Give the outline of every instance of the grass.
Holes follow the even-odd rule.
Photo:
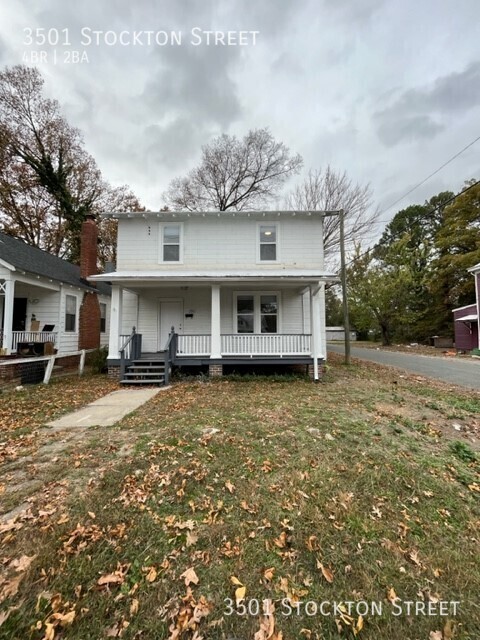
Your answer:
[[[333,360],[325,383],[317,385],[301,378],[237,378],[216,381],[182,381],[112,428],[87,431],[73,449],[56,455],[59,472],[34,497],[28,516],[16,518],[11,528],[0,533],[4,583],[0,577],[0,600],[7,584],[20,575],[18,593],[3,598],[0,609],[10,614],[0,627],[1,638],[291,638],[429,639],[430,632],[444,631],[444,639],[477,640],[480,626],[478,594],[480,591],[478,441],[453,429],[450,416],[453,406],[459,423],[478,428],[478,396],[397,376],[375,365],[342,366]],[[276,607],[272,634],[260,634],[259,601]],[[456,615],[439,616],[439,602],[460,601]],[[420,616],[407,615],[408,600],[420,603]],[[16,571],[21,556],[33,557],[27,569]],[[437,615],[421,615],[428,604]],[[334,614],[333,603],[347,603]]]

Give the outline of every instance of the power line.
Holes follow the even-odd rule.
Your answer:
[[[409,190],[409,191],[396,200],[381,212],[379,215],[383,215],[387,211],[403,200],[405,198],[435,175],[440,172],[443,168],[449,164],[463,153],[472,146],[478,141],[480,140],[480,135],[468,144],[449,159],[445,162],[439,167],[420,182]]]

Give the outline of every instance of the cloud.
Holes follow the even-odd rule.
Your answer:
[[[427,88],[406,90],[389,105],[383,109],[377,111],[373,116],[374,123],[380,140],[387,146],[393,146],[404,141],[430,139],[445,129],[449,119],[453,116],[461,116],[466,112],[477,107],[480,103],[480,62],[473,62],[463,72],[455,72],[437,79]]]

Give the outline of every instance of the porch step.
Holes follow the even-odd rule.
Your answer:
[[[161,385],[165,385],[165,361],[155,353],[155,357],[137,359],[128,366],[123,378],[120,382],[121,384],[148,385],[156,384]]]

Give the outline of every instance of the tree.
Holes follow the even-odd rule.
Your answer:
[[[169,208],[176,210],[243,210],[264,207],[275,197],[287,179],[299,171],[303,162],[300,155],[292,155],[289,150],[283,143],[275,141],[268,129],[251,130],[241,141],[234,136],[223,134],[202,148],[202,157],[199,165],[186,176],[172,180],[165,196]]]
[[[466,183],[466,187],[470,187],[445,208],[443,222],[436,235],[435,242],[438,253],[433,265],[431,280],[431,286],[435,302],[433,312],[439,321],[441,329],[451,329],[452,323],[452,317],[451,312],[453,308],[469,304],[473,302],[475,298],[474,280],[466,269],[480,262],[480,185],[471,180]]]
[[[408,339],[415,330],[420,312],[415,305],[415,281],[406,248],[408,236],[392,245],[388,253],[381,260],[370,251],[362,254],[358,247],[351,265],[347,271],[349,304],[352,323],[358,331],[367,333],[380,331],[383,345],[390,345],[394,339],[403,340]]]
[[[372,201],[373,195],[369,185],[361,186],[352,182],[345,172],[337,172],[329,166],[324,170],[310,170],[304,181],[293,190],[287,197],[287,208],[294,210],[336,211],[343,209],[345,224],[345,243],[347,247],[359,241],[372,230],[378,217],[378,210],[373,208]],[[330,255],[338,250],[340,242],[340,221],[339,216],[331,216],[324,219],[324,247],[326,255]]]
[[[79,131],[70,125],[62,115],[57,101],[46,98],[43,94],[44,81],[37,69],[19,65],[0,71],[0,217],[5,230],[57,255],[66,256],[73,261],[78,261],[81,224],[88,213],[96,213],[112,202],[118,203],[122,201],[139,204],[133,194],[125,187],[113,189],[105,182],[95,161],[83,148],[83,140]]]
[[[343,326],[344,322],[343,307],[342,302],[337,293],[337,287],[334,286],[326,288],[325,295],[326,321],[326,326]]]

